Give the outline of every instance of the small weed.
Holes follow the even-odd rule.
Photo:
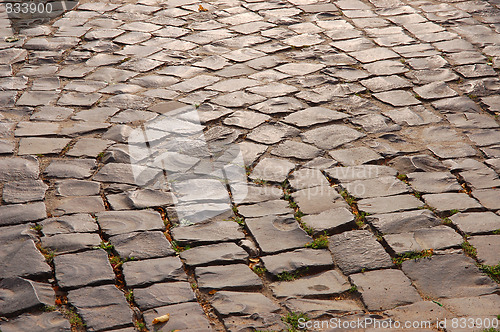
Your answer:
[[[482,332],[500,332],[500,330],[498,330],[492,327],[492,328],[482,330]]]
[[[301,221],[298,219],[301,219],[304,215],[300,210],[294,213],[294,215],[295,219],[299,221]]]
[[[191,283],[191,288],[194,290],[196,290],[198,287],[196,283]]]
[[[493,234],[498,235],[500,235],[500,229],[493,231]]]
[[[299,220],[300,225],[305,232],[310,236],[312,236],[314,232],[314,230],[305,223],[300,220],[300,222]]]
[[[113,257],[109,258],[110,263],[113,269],[115,269],[121,266],[123,263],[122,259],[118,256],[111,256]]]
[[[38,248],[44,257],[47,263],[51,264],[52,263],[56,253],[55,251],[47,248],[42,247],[41,245],[37,245]]]
[[[467,240],[463,240],[465,241],[461,244],[461,246],[467,256],[474,258],[476,258],[477,255],[477,251],[475,247],[470,244]]]
[[[311,242],[306,244],[305,246],[306,248],[319,249],[323,249],[328,248],[328,246],[329,244],[327,235],[326,234],[318,237]]]
[[[494,266],[486,265],[482,265],[481,264],[480,269],[494,280],[499,283],[500,283],[500,262],[499,264]]]
[[[477,95],[471,94],[466,95],[471,99],[475,101],[478,99]]]
[[[81,318],[74,310],[75,309],[68,309],[64,311],[64,313],[69,319],[70,324],[73,326],[85,326]]]
[[[416,260],[427,257],[431,257],[433,255],[433,251],[434,250],[430,249],[429,250],[415,251],[411,252],[407,252],[397,256],[397,257],[393,259],[394,264],[399,265],[401,265],[404,261],[409,260]]]
[[[58,310],[58,308],[59,307],[50,305],[46,305],[43,307],[43,311],[48,312],[52,312]]]
[[[419,94],[415,93],[414,92],[414,97],[417,99],[421,100],[422,98]]]
[[[125,295],[126,298],[128,302],[132,302],[134,299],[134,297],[133,290],[130,290],[126,292]]]
[[[451,216],[460,212],[459,210],[455,209],[448,211],[450,212],[450,216]]]
[[[365,225],[366,216],[370,215],[369,214],[363,211],[359,211],[356,215],[356,219],[355,221],[356,225],[360,228],[364,227]]]
[[[298,207],[298,206],[295,202],[291,201],[289,201],[289,207],[293,209],[297,209]]]
[[[298,278],[298,273],[291,273],[287,271],[285,271],[277,275],[278,280],[283,281],[292,281]]]
[[[407,181],[408,179],[407,175],[405,174],[399,174],[398,173],[397,178],[402,181]]]
[[[356,285],[354,285],[350,287],[348,291],[348,292],[353,293],[357,292],[358,290]]]
[[[42,225],[38,224],[35,225],[30,228],[38,232],[42,231],[43,227]]]
[[[264,275],[267,271],[267,269],[263,267],[254,266],[253,271],[258,275]]]
[[[102,159],[104,157],[105,153],[104,151],[102,152],[100,152],[97,157],[98,159]]]
[[[135,324],[136,328],[140,331],[146,330],[146,326],[144,322],[142,322],[136,321]]]
[[[233,213],[237,214],[238,212],[238,211],[237,207],[233,205],[231,209],[232,209]]]
[[[103,249],[109,252],[110,251],[114,249],[114,245],[107,241],[101,241],[100,245],[93,248],[96,249]]]
[[[340,193],[342,197],[346,200],[346,202],[350,205],[354,204],[356,201],[356,199],[346,191],[344,190],[343,189]]]
[[[177,241],[173,240],[171,243],[173,249],[178,253],[183,252],[181,251],[189,250],[190,248],[190,246],[182,247],[179,245]]]
[[[414,195],[417,199],[421,199],[422,195],[420,192],[414,191]]]
[[[256,184],[261,185],[266,185],[268,182],[265,180],[259,179],[255,179],[252,181]]]
[[[245,222],[243,217],[242,217],[236,216],[238,217],[233,217],[232,219],[241,226],[245,226]]]
[[[309,319],[306,314],[302,313],[298,313],[292,312],[287,314],[285,317],[282,317],[282,321],[286,323],[290,327],[288,331],[290,332],[294,332],[299,330],[299,318],[301,322],[305,322],[309,320]]]
[[[452,222],[450,218],[447,217],[443,219],[442,222],[443,224],[448,225],[452,225]]]

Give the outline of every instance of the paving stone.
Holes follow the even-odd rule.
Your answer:
[[[499,196],[500,198],[500,193],[498,189],[483,189],[481,190],[476,190],[472,192],[473,196],[485,207],[492,210],[496,210],[500,209],[500,201]]]
[[[458,247],[463,243],[463,238],[451,228],[444,225],[417,230],[413,232],[385,235],[384,238],[392,250],[398,255],[409,252],[427,250],[431,249],[438,250],[456,247]]]
[[[225,242],[236,241],[245,237],[237,223],[227,220],[214,221],[211,221],[188,226],[184,226],[176,227],[171,230],[173,238],[175,238],[179,245],[206,244],[221,242]]]
[[[285,158],[293,158],[305,160],[309,160],[314,158],[321,154],[321,150],[320,150],[313,146],[299,142],[295,141],[287,140],[280,144],[274,149],[271,152],[272,155],[274,155]]]
[[[459,128],[497,128],[499,127],[498,123],[491,121],[492,120],[489,116],[484,114],[470,113],[466,113],[462,114],[452,114],[446,115],[447,119],[454,125]]]
[[[385,76],[371,78],[364,80],[360,82],[365,87],[374,92],[380,92],[397,89],[406,88],[412,86],[411,82],[399,76],[395,75]]]
[[[45,305],[53,305],[55,299],[55,295],[52,287],[48,284],[33,281],[17,277],[18,278],[6,278],[0,281],[0,289],[2,293],[2,300],[0,303],[0,314],[5,315],[9,315],[21,312],[26,310]],[[4,323],[2,323],[0,327],[4,328]]]
[[[280,307],[263,295],[259,293],[237,292],[221,291],[216,293],[211,302],[212,305],[219,314],[224,317],[234,315],[251,315],[257,313],[270,313],[279,311]]]
[[[163,258],[159,258],[137,261],[128,261],[123,264],[123,272],[127,286],[130,287],[140,287],[147,286],[154,283],[169,281],[187,281],[187,277],[183,269],[180,259],[176,257],[165,257]]]
[[[353,141],[365,136],[365,135],[356,130],[346,126],[340,125],[328,125],[330,126],[319,127],[321,128],[312,129],[301,134],[301,136],[304,142],[316,145],[318,148],[330,150],[342,145]]]
[[[359,273],[349,276],[358,289],[361,294],[362,299],[368,310],[375,311],[391,309],[398,306],[411,304],[422,300],[416,290],[412,287],[411,282],[400,270],[389,269],[385,270],[371,271],[364,273]]]
[[[9,225],[20,224],[43,219],[47,217],[46,210],[46,205],[42,202],[35,202],[37,203],[20,204],[16,204],[6,205],[0,206],[0,214],[2,217],[0,220],[0,226]]]
[[[477,153],[472,146],[468,145],[464,143],[457,143],[450,145],[429,145],[428,148],[437,156],[444,159],[451,158],[460,158],[469,157],[477,155]]]
[[[154,231],[150,232],[146,231],[147,232],[137,232],[122,234],[110,237],[109,241],[113,244],[116,251],[123,259],[129,259],[133,258],[138,259],[145,259],[168,256],[172,255],[175,253],[170,244],[165,237],[165,235],[160,231]]]
[[[416,198],[412,195],[398,195],[396,196],[382,197],[363,199],[358,202],[358,208],[361,210],[371,214],[380,214],[384,213],[397,212],[409,210],[416,209],[423,206],[423,203]]]
[[[307,268],[313,270],[324,269],[333,265],[333,261],[330,253],[326,250],[319,250],[303,248],[288,252],[282,253],[275,255],[262,257],[262,260],[268,272],[275,276],[283,272],[294,272],[301,269]]]
[[[315,235],[318,235],[326,233],[329,234],[335,233],[339,233],[344,230],[351,229],[354,225],[355,217],[346,207],[334,208],[336,209],[327,210],[316,215],[306,215],[301,218],[304,223],[309,227],[313,229]]]
[[[45,193],[48,188],[48,186],[40,180],[28,180],[24,180],[12,182],[8,182],[4,184],[2,197],[4,202],[9,203],[25,203],[27,202],[43,200],[45,196]]]
[[[227,243],[223,243],[197,247],[181,252],[180,256],[184,261],[187,266],[195,266],[213,265],[231,263],[245,263],[248,257],[248,255],[246,251],[234,243],[230,242]]]
[[[329,175],[329,176],[342,182],[347,182],[357,180],[370,179],[379,177],[384,176],[396,176],[397,172],[396,169],[387,166],[371,165],[359,165],[361,166],[337,167],[329,168],[324,171]]]
[[[270,119],[270,117],[266,115],[254,112],[248,111],[236,111],[229,117],[222,122],[226,125],[231,125],[241,127],[247,129],[252,129],[256,127]]]
[[[496,316],[495,310],[498,308],[498,303],[500,299],[498,294],[494,294],[481,296],[467,297],[444,299],[441,301],[445,308],[449,310],[459,316],[470,316],[468,317],[477,316]]]
[[[339,162],[346,166],[352,166],[372,162],[379,160],[382,157],[377,153],[369,148],[363,147],[359,147],[356,148],[336,150],[329,152],[330,156]]]
[[[317,71],[324,68],[325,66],[321,64],[305,63],[289,63],[285,64],[275,68],[277,70],[286,74],[293,75],[307,75]]]
[[[272,124],[266,123],[258,127],[246,136],[248,138],[259,143],[268,144],[272,144],[277,143],[287,137],[293,137],[299,134],[299,130],[293,127],[277,122],[279,123]]]
[[[448,171],[448,168],[446,167],[433,157],[426,155],[416,155],[412,156],[402,156],[394,158],[390,163],[392,167],[396,169],[402,174],[407,174],[419,171],[427,172],[431,172]]]
[[[52,104],[56,100],[58,95],[52,91],[28,91],[23,93],[23,94],[18,100],[16,104],[18,106],[42,106]]]
[[[153,177],[157,175],[157,171],[140,165],[135,165],[133,170],[131,164],[112,163],[108,163],[110,164],[105,164],[94,176],[92,180],[102,182],[121,183],[135,185],[145,184],[145,182],[149,182]],[[136,178],[134,174],[138,174],[140,175]]]
[[[40,110],[33,114],[30,118],[30,120],[47,121],[63,121],[67,119],[74,111],[73,109],[69,108],[54,106],[55,107],[49,106],[42,106]]]
[[[276,282],[271,284],[270,287],[274,295],[279,298],[312,298],[326,296],[334,296],[342,293],[348,290],[351,286],[348,282],[345,277],[336,271],[332,270],[315,275],[303,277],[294,281]]]
[[[111,236],[139,231],[154,231],[159,230],[163,231],[165,227],[159,213],[152,210],[142,210],[140,211],[111,211],[101,212],[96,214],[97,220],[101,229],[106,235]]]
[[[403,90],[393,90],[391,91],[375,93],[374,96],[381,101],[397,107],[415,105],[420,104],[420,101],[415,98],[412,94],[407,91]]]
[[[298,111],[291,114],[287,116],[283,119],[283,122],[295,125],[301,127],[308,127],[312,125],[334,121],[341,120],[348,117],[348,115],[344,113],[321,107],[311,107],[304,110]]]
[[[266,114],[289,113],[304,108],[304,104],[298,100],[292,97],[276,97],[274,98],[268,99],[265,101],[252,106],[250,108]]]
[[[379,197],[395,195],[399,194],[408,193],[410,188],[405,184],[398,179],[393,177],[379,177],[374,179],[360,180],[356,180],[342,185],[349,193],[355,197],[362,198],[362,199],[367,198]]]
[[[88,233],[83,233],[79,234],[58,234],[51,236],[46,236],[41,238],[42,246],[53,251],[57,254],[62,254],[92,249],[99,246],[101,240],[98,234]]]
[[[244,199],[239,202],[239,204],[251,204],[269,201],[279,200],[284,195],[282,189],[278,187],[272,186],[260,186],[248,184],[243,184],[244,188],[247,194]]]
[[[1,263],[0,278],[29,277],[33,277],[46,278],[50,276],[51,270],[49,265],[45,261],[43,256],[36,247],[34,242],[31,240],[19,241],[12,243],[2,243],[1,248],[1,255],[0,253]],[[18,264],[21,259],[26,264]]]
[[[49,177],[66,178],[72,178],[81,179],[90,177],[94,170],[97,166],[96,161],[91,159],[76,159],[72,160],[64,159],[58,160],[56,159],[51,162],[45,170],[44,174]]]
[[[448,82],[453,81],[459,79],[459,76],[454,73],[451,69],[447,68],[437,68],[439,69],[422,70],[409,72],[404,75],[413,81],[414,84],[427,84],[435,82]]]
[[[123,293],[113,285],[105,285],[98,287],[86,287],[68,292],[68,301],[75,307],[77,312],[82,318],[88,329],[95,331],[108,331],[115,328],[133,326],[133,313],[125,298]]]
[[[344,207],[347,208],[348,206],[340,194],[337,193],[334,188],[327,186],[319,186],[317,187],[309,188],[300,190],[292,194],[294,200],[304,214],[318,214],[328,210]]]
[[[416,172],[407,174],[408,181],[410,181],[412,188],[421,193],[439,193],[453,191],[459,191],[463,189],[458,182],[455,176],[449,172]]]
[[[145,288],[138,288],[134,289],[134,301],[142,311],[157,307],[187,302],[196,301],[196,298],[189,283],[185,282],[171,282],[169,283],[157,283]]]
[[[436,320],[441,321],[445,319],[451,319],[454,317],[453,314],[437,304],[432,301],[420,301],[412,304],[397,307],[393,309],[388,310],[384,312],[387,315],[393,320],[404,321],[410,321],[423,320],[431,322],[431,326],[436,326]]]
[[[420,229],[433,227],[441,225],[441,220],[429,210],[423,209],[424,210],[409,211],[405,212],[382,214],[376,214],[367,216],[367,220],[382,234],[396,234],[410,232]]]
[[[483,208],[477,201],[470,197],[466,194],[462,193],[442,193],[440,194],[431,194],[423,195],[424,202],[430,206],[436,208],[438,212],[453,210],[465,211],[471,209]]]
[[[96,138],[81,138],[65,155],[76,157],[93,157],[95,158],[108,147],[114,142],[108,140],[104,140]]]
[[[98,195],[100,191],[100,184],[96,182],[91,181],[79,180],[64,180],[56,182],[56,191],[57,195],[64,196],[87,196]]]
[[[272,200],[250,205],[243,205],[238,207],[238,213],[246,218],[259,217],[271,215],[281,215],[293,213],[293,211],[290,207],[288,202],[284,200]]]
[[[418,87],[414,87],[413,89],[418,95],[424,99],[437,99],[457,96],[459,94],[449,87],[446,83],[440,82],[434,82]]]
[[[463,97],[458,97],[443,99],[432,103],[432,106],[438,110],[444,113],[457,113],[459,114],[464,112],[468,112],[475,113],[480,112],[480,108],[469,98],[461,96]]]
[[[262,286],[262,282],[256,274],[244,264],[233,264],[235,265],[207,267],[199,267],[195,268],[195,275],[198,282],[198,287],[202,290],[237,290],[261,288]],[[231,276],[230,280],[227,276]]]
[[[59,131],[60,125],[53,123],[48,123],[26,122],[19,122],[16,127],[15,132],[15,137],[30,136],[41,136],[56,135]]]
[[[472,244],[477,250],[477,256],[479,261],[483,264],[494,266],[500,263],[499,247],[500,248],[500,235],[486,235],[484,236],[474,236],[469,239],[470,244]]]
[[[64,317],[62,313],[55,311],[57,312],[46,312],[33,314],[27,313],[5,322],[0,323],[0,328],[6,332],[26,331],[41,332],[54,332],[58,331],[65,332],[71,332],[71,327],[70,322]]]
[[[84,286],[104,284],[107,283],[113,283],[115,279],[115,276],[109,262],[107,253],[101,249],[78,253],[62,255],[54,257],[55,273],[59,286],[64,289],[71,289]]]
[[[42,226],[42,231],[44,235],[49,236],[58,234],[79,233],[90,233],[97,232],[98,228],[97,224],[90,214],[74,214],[73,215],[49,218],[44,220],[40,223]]]
[[[363,270],[370,270],[389,267],[393,266],[391,258],[385,251],[380,243],[378,243],[371,233],[365,230],[356,230],[334,235],[330,239],[329,248],[333,255],[334,260],[345,274],[350,274],[359,272]]]
[[[189,302],[185,303],[177,304],[155,308],[144,312],[144,318],[147,328],[151,330],[155,329],[158,331],[166,332],[174,330],[187,330],[205,332],[213,331],[204,312],[198,303]],[[170,317],[169,322],[152,325],[152,322],[154,318],[162,316],[170,313]]]
[[[349,300],[337,300],[333,301],[329,300],[301,299],[296,299],[292,298],[285,301],[285,306],[292,312],[300,312],[306,314],[311,319],[317,319],[325,316],[330,317],[335,317],[340,314],[353,313],[361,312],[361,308],[355,301]]]
[[[429,258],[418,260],[410,260],[403,262],[402,267],[403,272],[412,280],[412,283],[423,296],[427,296],[438,299],[444,298],[465,297],[485,295],[495,292],[498,288],[491,279],[481,273],[475,265],[473,260],[461,254],[452,254],[450,255],[436,255]]]
[[[259,162],[250,175],[250,179],[258,179],[266,181],[279,182],[283,182],[287,177],[290,172],[295,166],[294,164],[288,161],[280,159],[274,158],[264,158]]]
[[[293,172],[289,179],[290,186],[296,190],[304,189],[319,186],[328,186],[330,185],[326,178],[320,170],[311,168],[303,168],[299,170],[294,172]]]
[[[19,146],[19,150],[18,155],[37,155],[54,154],[58,154],[70,143],[71,139],[59,138],[21,138]]]
[[[56,200],[52,209],[52,213],[57,216],[64,214],[81,213],[95,213],[105,211],[105,207],[102,198],[99,196],[74,196],[72,197],[63,198]]]
[[[292,215],[274,216],[267,215],[259,218],[247,218],[245,221],[248,228],[256,240],[263,254],[270,254],[292,249],[303,248],[306,243],[311,242],[311,238],[300,228],[297,222]]]
[[[500,180],[496,172],[489,168],[484,168],[473,171],[469,171],[461,172],[460,175],[466,182],[471,189],[484,189],[499,186],[500,184]]]

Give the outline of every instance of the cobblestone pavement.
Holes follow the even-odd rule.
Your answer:
[[[313,0],[215,0],[201,3],[197,0],[116,0],[101,2],[80,2],[77,7],[54,19],[13,32],[3,4],[1,17],[0,66],[0,193],[0,331],[209,331],[287,330],[304,313],[313,324],[339,317],[345,322],[368,319],[433,322],[432,326],[421,326],[420,331],[437,330],[436,320],[448,319],[445,331],[483,331],[483,326],[458,325],[456,318],[470,317],[493,320],[500,314],[500,134],[498,116],[500,109],[500,1],[463,0],[343,0],[324,2]],[[138,185],[132,169],[128,138],[135,128],[187,105],[195,105],[208,144],[237,147],[243,152],[249,184],[247,196],[207,222],[178,227],[180,207],[170,192],[148,185]],[[209,210],[216,214],[224,210],[214,196],[214,182],[192,183],[195,212]],[[169,321],[153,325],[153,319],[169,313]],[[177,125],[189,132],[189,119],[181,119]],[[352,329],[373,331],[372,325]],[[160,130],[155,140],[166,138]]]

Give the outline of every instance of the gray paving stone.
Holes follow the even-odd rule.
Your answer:
[[[19,122],[17,125],[14,133],[16,137],[31,136],[43,136],[56,135],[59,131],[60,127],[59,124],[53,123],[26,122]]]
[[[172,228],[171,232],[173,237],[180,245],[209,244],[220,242],[234,242],[244,238],[244,234],[237,223],[231,220],[216,220],[203,223],[200,223],[188,226],[183,226]]]
[[[187,303],[177,304],[155,308],[144,312],[144,319],[148,329],[166,332],[174,330],[189,330],[203,332],[213,331],[204,312],[198,303],[190,302]],[[169,322],[152,325],[153,319],[168,314],[170,314]]]
[[[270,119],[270,117],[266,115],[254,112],[248,111],[236,111],[222,122],[227,125],[231,125],[241,127],[247,129],[252,129],[256,127]]]
[[[438,99],[457,96],[459,94],[449,87],[446,83],[442,82],[434,82],[421,86],[412,88],[421,98],[426,99]]]
[[[385,270],[371,271],[364,273],[358,273],[350,276],[350,278],[357,287],[361,295],[362,299],[368,310],[372,311],[387,310],[398,306],[410,304],[421,301],[421,298],[416,290],[412,287],[411,282],[400,270],[388,269]]]
[[[438,212],[453,210],[465,211],[471,209],[483,208],[476,200],[475,200],[464,193],[444,193],[440,194],[431,194],[423,195],[424,201],[430,206],[437,209]]]
[[[77,312],[82,318],[88,329],[95,331],[108,331],[115,328],[133,326],[133,312],[126,301],[123,293],[113,285],[105,285],[97,287],[86,287],[68,292],[68,301],[75,307]]]
[[[171,282],[167,283],[157,283],[145,288],[137,288],[133,290],[134,294],[134,300],[140,309],[144,311],[152,308],[175,304],[187,302],[196,301],[196,298],[189,283],[185,282]]]
[[[309,160],[314,158],[321,154],[321,150],[320,150],[313,146],[299,142],[290,140],[288,140],[283,142],[271,151],[271,154],[274,155],[285,158],[294,158],[304,160]]]
[[[472,244],[477,250],[477,256],[479,261],[483,264],[494,266],[500,263],[499,247],[500,248],[500,235],[486,235],[484,236],[474,236],[469,239],[470,244]]]
[[[400,306],[386,311],[384,313],[394,320],[405,321],[412,321],[422,319],[431,322],[431,326],[436,326],[436,320],[452,319],[454,317],[452,313],[435,303],[431,301],[420,301],[412,304]]]
[[[270,287],[274,295],[279,298],[315,298],[327,296],[336,296],[348,290],[351,286],[344,276],[336,271],[332,270],[311,276],[303,277],[293,281],[276,282],[271,284]]]
[[[41,242],[43,247],[49,249],[53,251],[57,254],[63,254],[86,250],[93,249],[94,247],[98,247],[101,242],[99,235],[94,233],[81,233],[77,234],[58,234],[51,236],[46,236],[41,238]]]
[[[46,263],[44,257],[37,249],[33,240],[29,239],[30,240],[19,240],[13,243],[6,242],[2,243],[0,256],[1,260],[0,278],[29,277],[47,278],[50,276],[51,272],[50,266]],[[20,260],[24,262],[24,264],[19,264]]]
[[[326,108],[320,107],[311,107],[304,110],[298,111],[291,114],[287,116],[283,119],[283,122],[295,125],[301,127],[308,127],[312,125],[334,121],[341,120],[348,117],[347,114]]]
[[[79,233],[90,233],[97,232],[98,228],[97,224],[90,214],[74,214],[73,215],[49,218],[44,220],[40,223],[42,226],[42,231],[44,235],[49,236],[58,234]]]
[[[446,167],[433,157],[426,155],[416,155],[412,156],[402,156],[394,158],[389,164],[403,174],[407,174],[419,171],[428,172],[433,172],[448,171],[448,168]]]
[[[202,290],[233,290],[256,289],[261,288],[263,284],[260,278],[245,264],[232,264],[234,265],[207,267],[199,267],[195,268],[195,275],[198,282],[198,287]]]
[[[332,301],[328,300],[304,299],[296,299],[292,298],[285,301],[285,306],[292,312],[299,312],[304,313],[311,319],[317,319],[325,316],[330,317],[335,317],[340,314],[355,313],[361,312],[361,307],[354,300],[336,300]]]
[[[13,182],[8,182],[4,184],[3,189],[2,197],[4,202],[9,203],[25,203],[27,202],[43,200],[45,196],[45,193],[48,188],[48,186],[40,180],[30,180],[25,180]]]
[[[355,217],[346,207],[334,208],[336,209],[327,210],[316,215],[307,215],[302,217],[302,221],[309,227],[313,229],[315,235],[318,235],[326,233],[329,234],[335,233],[339,233],[344,230],[352,229],[354,226]]]
[[[57,195],[64,196],[87,196],[98,195],[100,191],[100,184],[96,182],[91,181],[79,180],[73,180],[62,180],[56,182],[56,189]]]
[[[482,168],[477,170],[461,172],[460,175],[467,183],[471,189],[484,189],[489,188],[496,187],[500,185],[500,180],[496,172],[489,168]]]
[[[450,255],[436,255],[426,259],[405,261],[402,266],[402,270],[412,281],[412,283],[423,296],[427,296],[438,299],[443,298],[466,297],[485,295],[495,292],[498,288],[491,279],[481,273],[475,265],[473,260],[460,254],[452,254]]]
[[[397,170],[393,168],[387,166],[371,165],[359,165],[361,166],[338,167],[334,167],[326,169],[325,171],[329,176],[342,182],[347,182],[357,180],[370,179],[379,177],[384,176],[396,176]]]
[[[432,249],[437,250],[459,247],[463,242],[463,238],[451,228],[444,225],[416,230],[412,232],[395,234],[384,235],[384,238],[392,250],[397,254],[401,254],[415,251],[419,251]]]
[[[71,327],[70,322],[64,317],[62,313],[55,311],[57,312],[46,312],[33,314],[27,313],[5,322],[0,323],[0,328],[6,332],[26,331],[41,332],[55,332],[59,331],[64,332],[71,332]]]
[[[382,268],[392,267],[393,265],[391,258],[385,251],[381,244],[377,241],[369,231],[363,230],[357,230],[331,236],[329,247],[333,255],[334,260],[345,274],[351,274],[359,272],[363,270],[370,270]]]
[[[0,289],[3,295],[0,304],[0,314],[5,315],[9,315],[44,305],[53,305],[55,299],[55,295],[53,289],[49,284],[41,283],[17,277],[18,278],[6,278],[0,281]],[[4,328],[4,324],[2,323],[1,327]]]
[[[165,235],[160,231],[148,231],[144,232],[135,232],[117,235],[109,238],[109,241],[113,244],[116,251],[123,259],[146,259],[159,257],[170,256],[175,253],[170,244],[165,237]]]
[[[484,189],[482,190],[476,190],[472,192],[473,196],[485,207],[492,210],[496,210],[500,209],[499,189]]]
[[[268,298],[260,293],[236,292],[224,291],[220,291],[212,298],[211,303],[220,316],[244,315],[252,315],[256,313],[272,313],[280,311],[280,307]]]
[[[477,155],[476,150],[471,146],[467,144],[458,142],[460,143],[447,145],[441,144],[443,145],[429,145],[428,148],[437,156],[444,159],[451,158],[458,158],[471,157]]]
[[[326,178],[320,170],[312,168],[304,168],[293,172],[289,178],[290,187],[296,190],[304,189],[319,186],[329,186],[330,184]]]
[[[364,80],[360,82],[365,87],[374,92],[380,92],[397,89],[406,88],[412,86],[411,82],[399,76],[395,75],[385,76],[371,78]]]
[[[255,167],[249,177],[255,180],[259,179],[260,180],[275,182],[283,182],[287,177],[290,172],[295,166],[294,164],[286,160],[274,158],[263,158]]]
[[[57,122],[66,120],[74,111],[73,109],[69,108],[54,106],[56,107],[48,106],[42,106],[40,110],[33,114],[30,118],[30,120],[47,121],[57,121]]]
[[[365,135],[356,130],[346,126],[340,125],[330,125],[326,126],[309,130],[301,134],[301,136],[304,142],[316,145],[319,148],[323,149],[330,150],[342,145],[356,140],[360,138],[365,136]]]
[[[394,212],[398,212],[416,209],[425,205],[413,195],[398,195],[396,196],[382,197],[363,199],[358,202],[358,208],[362,211],[372,214],[380,214]]]
[[[346,166],[353,166],[361,164],[369,163],[370,162],[374,162],[383,158],[379,154],[372,150],[368,148],[364,147],[356,147],[358,148],[342,149],[332,151],[328,154],[337,161]]]
[[[105,207],[101,196],[74,196],[70,197],[61,198],[55,201],[52,207],[51,212],[53,215],[58,216],[65,214],[80,213],[96,213],[100,212],[105,211]]]
[[[299,130],[293,127],[278,122],[273,124],[264,124],[258,127],[251,132],[247,137],[248,138],[256,142],[266,144],[274,144],[279,142],[288,137],[294,137],[299,134]]]
[[[459,227],[459,229],[468,234],[476,234],[487,233],[492,232],[500,228],[500,217],[492,212],[462,213],[464,212],[453,215],[449,218]]]
[[[244,190],[246,190],[246,194],[245,198],[241,200],[240,204],[252,204],[261,202],[278,200],[284,196],[282,188],[274,186],[260,186],[248,184],[244,184]],[[237,188],[237,185],[233,186]]]
[[[187,281],[187,277],[183,269],[182,263],[178,257],[165,257],[163,258],[159,258],[137,261],[127,261],[122,266],[126,285],[131,288],[148,286],[154,283],[169,281]]]
[[[477,316],[496,316],[495,310],[498,306],[500,299],[499,295],[495,294],[481,296],[467,297],[444,299],[441,301],[445,308],[458,315],[459,316],[470,316],[468,317]]]
[[[248,257],[248,254],[245,250],[234,243],[230,242],[226,243],[223,243],[197,247],[181,252],[180,257],[184,261],[187,266],[195,266],[214,265],[230,263],[245,263]]]
[[[347,204],[342,197],[333,187],[327,186],[318,186],[316,187],[303,189],[293,193],[292,196],[295,202],[299,207],[300,210],[305,214],[318,214],[328,210],[344,207],[348,208]]]
[[[413,96],[412,94],[407,91],[403,90],[391,90],[391,91],[375,93],[374,96],[381,101],[389,104],[393,106],[398,107],[414,105],[420,104],[420,101]]]
[[[270,313],[255,313],[255,314],[243,316],[231,316],[223,319],[225,327],[229,330],[239,330],[247,328],[258,330],[264,330],[279,331],[287,329],[287,325],[282,322],[280,314]]]
[[[45,204],[42,202],[37,202],[35,203],[20,204],[16,204],[6,205],[0,206],[0,214],[2,217],[0,220],[0,226],[9,225],[20,224],[43,219],[47,217]]]
[[[19,145],[19,150],[18,155],[37,155],[54,154],[58,154],[70,143],[71,139],[59,138],[33,138],[21,138]]]
[[[303,248],[292,251],[269,256],[265,256],[261,258],[268,272],[275,276],[284,272],[294,272],[298,270],[306,268],[311,270],[324,269],[333,266],[333,261],[330,253],[326,250],[319,250]]]
[[[158,212],[151,210],[143,210],[141,211],[111,211],[101,212],[96,214],[97,220],[101,229],[106,235],[111,236],[128,233],[136,231],[147,231],[164,230],[165,226]]]
[[[45,175],[49,177],[66,178],[72,178],[81,179],[89,177],[97,166],[96,161],[91,159],[74,159],[76,160],[61,159],[59,160],[55,159],[48,165],[44,172]]]
[[[269,254],[276,253],[292,249],[303,248],[305,244],[312,241],[312,240],[299,226],[297,222],[292,215],[274,216],[267,215],[260,218],[249,218],[245,221],[248,228],[256,240],[263,254]]]
[[[101,249],[88,251],[79,253],[60,255],[54,257],[55,275],[59,286],[63,289],[72,289],[84,286],[104,284],[109,283],[113,283],[115,279],[115,275],[109,262],[107,253]]]
[[[50,91],[28,91],[23,93],[23,94],[18,100],[16,104],[18,106],[41,106],[48,105],[54,103],[58,96],[56,92]]]
[[[405,184],[398,179],[393,177],[380,177],[373,179],[361,180],[357,180],[343,184],[342,185],[349,193],[355,197],[362,198],[369,198],[389,196],[400,194],[408,193],[410,188]]]
[[[419,192],[424,193],[439,193],[453,191],[459,191],[463,189],[458,182],[455,176],[448,172],[416,172],[407,174],[408,180],[411,184],[412,188]]]
[[[420,210],[395,213],[381,214],[376,214],[367,216],[367,220],[381,233],[386,234],[396,234],[410,232],[420,229],[433,227],[441,225],[440,219],[427,209]]]

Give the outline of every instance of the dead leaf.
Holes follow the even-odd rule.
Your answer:
[[[205,12],[209,10],[205,8],[200,4],[198,10],[201,12]]]
[[[165,315],[157,317],[153,319],[152,324],[155,324],[168,322],[168,321],[170,318],[170,314],[165,314]]]

